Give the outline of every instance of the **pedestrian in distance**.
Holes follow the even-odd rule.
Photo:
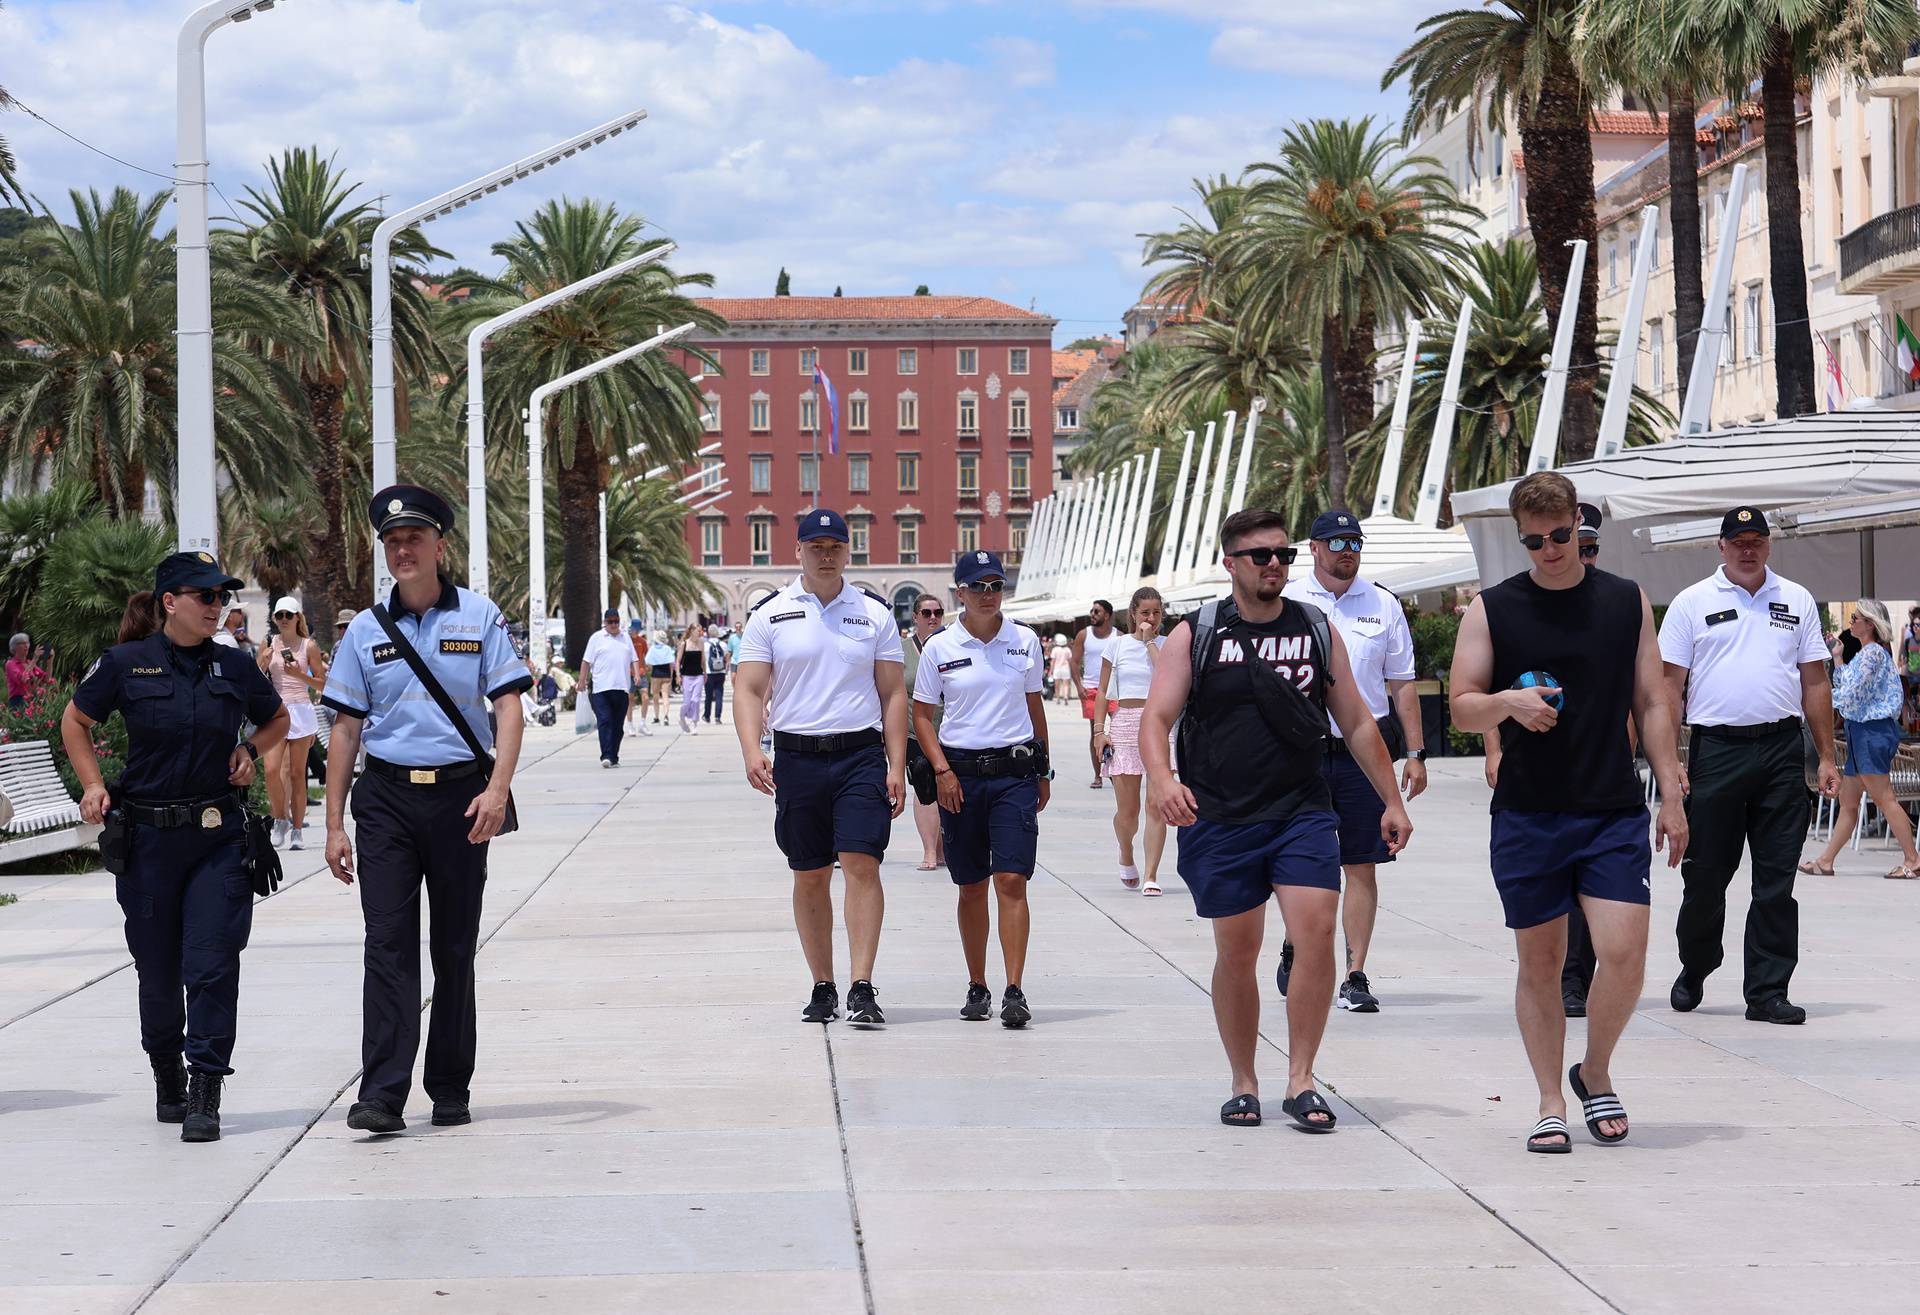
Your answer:
[[[1920,877],[1920,852],[1916,848],[1913,824],[1893,793],[1889,774],[1900,744],[1899,712],[1903,693],[1892,653],[1892,618],[1886,606],[1875,599],[1859,600],[1848,629],[1858,645],[1858,656],[1837,669],[1832,702],[1844,722],[1847,744],[1838,812],[1828,843],[1819,856],[1798,865],[1802,874],[1834,876],[1834,861],[1854,831],[1863,795],[1870,797],[1885,818],[1889,835],[1902,849],[1902,861],[1884,875],[1889,879],[1911,880]]]
[[[1592,1138],[1606,1145],[1626,1140],[1631,1126],[1610,1070],[1616,1044],[1637,1004],[1645,967],[1652,868],[1646,808],[1626,724],[1631,713],[1662,789],[1655,831],[1672,867],[1689,846],[1675,731],[1664,690],[1650,604],[1639,585],[1583,564],[1574,541],[1580,521],[1574,485],[1558,472],[1544,471],[1521,479],[1510,492],[1509,509],[1533,566],[1479,594],[1461,623],[1452,670],[1450,711],[1461,730],[1502,737],[1504,754],[1492,801],[1491,870],[1517,950],[1516,1018],[1539,1092],[1538,1119],[1523,1143],[1530,1153],[1564,1154],[1572,1149],[1561,1078],[1567,1025],[1560,993],[1568,912],[1581,904],[1599,962],[1590,993],[1585,1055],[1566,1074]]]
[[[656,631],[649,637],[644,661],[647,668],[647,687],[644,693],[645,709],[652,724],[666,724],[668,717],[668,704],[674,677],[674,650],[664,631]]]
[[[679,645],[679,676],[681,689],[680,726],[683,732],[690,735],[695,734],[705,690],[704,628],[698,623],[685,627]]]
[[[211,642],[240,584],[205,552],[179,552],[157,565],[153,590],[130,599],[117,644],[97,659],[80,682],[62,718],[62,744],[82,787],[81,817],[100,826],[102,862],[112,873],[137,976],[141,1042],[155,1080],[157,1121],[182,1125],[181,1141],[207,1142],[219,1139],[221,1094],[236,1042],[241,953],[249,940],[254,892],[244,794],[263,754],[282,743],[289,717],[265,675],[243,653]],[[90,731],[118,711],[129,736],[125,770],[110,792],[104,781]],[[246,721],[257,727],[250,740],[239,738]]]
[[[1231,581],[1231,597],[1209,603],[1173,631],[1159,657],[1139,737],[1150,784],[1150,801],[1169,825],[1183,828],[1178,865],[1200,916],[1211,920],[1216,952],[1211,988],[1217,1025],[1230,1067],[1231,1094],[1219,1112],[1222,1123],[1238,1127],[1259,1125],[1263,1115],[1255,1063],[1260,1015],[1258,968],[1268,899],[1277,896],[1295,959],[1287,1002],[1289,1071],[1282,1110],[1307,1132],[1331,1132],[1338,1118],[1314,1087],[1313,1068],[1335,991],[1333,933],[1340,892],[1339,829],[1322,769],[1329,714],[1384,805],[1379,831],[1389,852],[1398,854],[1413,833],[1377,728],[1355,685],[1343,640],[1318,609],[1283,596],[1294,557],[1283,515],[1250,508],[1228,517],[1221,527],[1222,564]],[[1169,734],[1178,720],[1180,778],[1173,775]]]
[[[1802,723],[1811,731],[1817,757],[1816,779],[1822,794],[1838,795],[1840,780],[1835,761],[1832,691],[1818,606],[1808,590],[1770,570],[1771,530],[1760,508],[1742,505],[1725,513],[1718,543],[1723,564],[1712,576],[1679,592],[1665,614],[1659,637],[1671,707],[1690,728],[1686,806],[1693,836],[1682,872],[1684,888],[1676,929],[1681,970],[1669,993],[1675,1011],[1690,1012],[1703,1001],[1705,980],[1722,963],[1726,892],[1746,846],[1752,859],[1752,898],[1746,922],[1744,992],[1748,1020],[1791,1025],[1805,1022],[1806,1011],[1789,1000],[1789,987],[1798,958],[1798,908],[1792,891],[1808,818]]]
[[[761,600],[748,616],[742,642],[733,717],[748,783],[775,800],[774,836],[794,875],[793,903],[797,932],[813,983],[802,1020],[824,1024],[839,1016],[840,1000],[834,968],[831,881],[836,857],[846,879],[845,912],[853,978],[846,1000],[848,1022],[871,1026],[886,1022],[872,981],[885,908],[880,872],[893,820],[904,810],[907,713],[901,644],[888,603],[844,580],[851,534],[840,513],[817,507],[801,517],[796,554],[802,573],[793,583]],[[775,753],[771,761],[762,748],[762,736],[770,725]]]
[[[625,723],[628,734],[636,731],[643,736],[652,736],[652,731],[646,715],[650,685],[646,659],[650,644],[643,621],[635,617],[628,625],[628,643],[633,652],[634,671]]]
[[[931,594],[922,593],[914,602],[912,631],[903,639],[904,677],[906,688],[910,691],[915,687],[920,659],[925,644],[944,627],[946,613],[943,601]],[[917,871],[933,871],[945,865],[938,801],[922,802],[916,793],[912,808],[923,852]],[[914,717],[909,716],[907,754],[910,780],[915,767],[927,757],[919,744]],[[935,709],[933,716],[937,730],[943,710]]]
[[[590,637],[584,651],[581,666],[582,688],[587,691],[596,722],[602,768],[618,767],[631,688],[639,678],[639,662],[632,645],[621,632],[618,609],[609,608],[604,612],[602,629]]]
[[[1070,642],[1065,635],[1054,635],[1052,642],[1050,669],[1054,701],[1063,704],[1071,702],[1075,697],[1077,686],[1073,668],[1073,655]]]
[[[31,637],[23,631],[12,636],[9,645],[9,656],[6,663],[7,695],[7,706],[10,711],[18,712],[24,709],[28,695],[36,688],[51,681],[49,675],[31,656]]]
[[[1127,610],[1124,629],[1105,650],[1095,702],[1095,745],[1105,777],[1113,782],[1115,799],[1113,826],[1118,843],[1119,879],[1123,887],[1153,898],[1163,893],[1157,877],[1166,842],[1166,824],[1156,811],[1144,808],[1145,874],[1135,864],[1134,840],[1142,830],[1144,767],[1139,748],[1140,724],[1158,655],[1166,640],[1160,633],[1165,603],[1156,588],[1143,587],[1135,591]],[[1110,717],[1105,710],[1110,704],[1114,709]]]
[[[913,696],[916,733],[933,767],[949,874],[959,888],[957,915],[968,984],[960,1016],[968,1021],[983,1021],[992,1010],[992,993],[986,982],[986,952],[990,918],[986,893],[990,883],[998,906],[999,936],[1007,985],[1001,999],[1000,1018],[1006,1029],[1023,1028],[1033,1015],[1022,985],[1031,925],[1027,891],[1037,860],[1038,815],[1048,804],[1052,777],[1045,710],[1044,650],[1037,633],[1001,614],[1007,575],[996,553],[977,551],[961,554],[953,575],[963,606],[959,623],[936,634],[923,649]],[[945,711],[936,727],[934,709]]]
[[[704,695],[701,718],[703,723],[721,724],[723,718],[724,698],[728,673],[732,664],[731,651],[728,645],[728,637],[723,630],[716,630],[708,633],[704,647]]]
[[[237,604],[228,609],[220,629],[216,632],[213,643],[238,649],[251,658],[256,656],[257,650],[249,635],[245,609]]]
[[[341,883],[358,886],[365,925],[362,1078],[346,1124],[378,1136],[402,1131],[420,1033],[421,887],[431,905],[432,1007],[422,1076],[436,1127],[468,1124],[477,1041],[474,967],[491,839],[515,827],[510,789],[524,730],[518,697],[533,681],[494,602],[455,585],[445,573],[446,535],[453,525],[453,510],[440,495],[417,485],[394,485],[373,495],[368,514],[395,586],[387,599],[355,617],[337,644],[323,699],[338,714],[329,755],[326,799],[328,865]],[[355,784],[352,765],[364,744],[366,770]],[[350,838],[345,819],[350,792],[355,831]]]
[[[282,698],[291,722],[285,741],[264,755],[263,765],[273,821],[273,843],[293,851],[304,849],[304,820],[308,806],[307,785],[309,754],[319,729],[313,694],[324,689],[327,666],[325,656],[311,637],[300,601],[285,595],[275,602],[271,618],[274,633],[260,649],[256,660]]]
[[[1099,751],[1093,742],[1101,663],[1106,649],[1120,635],[1113,625],[1113,606],[1107,600],[1095,600],[1091,607],[1089,624],[1077,630],[1072,643],[1072,662],[1079,680],[1082,712],[1090,727],[1089,750],[1093,773],[1091,788],[1103,788],[1103,779]],[[1111,715],[1113,708],[1099,709],[1107,716]]]
[[[1920,732],[1920,604],[1910,610],[1905,628],[1901,631],[1899,658],[1899,667],[1905,694],[1905,703],[1902,714],[1904,723],[1908,729]]]
[[[1310,526],[1311,571],[1289,581],[1285,596],[1320,609],[1341,634],[1359,693],[1394,761],[1404,761],[1399,787],[1408,803],[1427,788],[1427,769],[1411,633],[1398,597],[1359,575],[1365,538],[1361,523],[1351,512],[1337,509],[1321,513]],[[1373,1014],[1380,1009],[1366,970],[1378,909],[1377,865],[1396,861],[1380,836],[1384,803],[1354,758],[1337,726],[1331,725],[1323,772],[1339,825],[1341,860],[1345,881],[1342,918],[1346,944],[1345,967],[1335,1001],[1340,1010]],[[1278,976],[1282,996],[1287,993],[1292,953],[1284,942]]]

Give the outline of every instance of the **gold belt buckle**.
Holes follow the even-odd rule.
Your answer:
[[[437,784],[438,773],[437,769],[410,769],[408,775],[409,782],[415,784]]]
[[[203,829],[218,829],[222,823],[222,817],[220,808],[216,806],[210,806],[205,808],[201,814],[200,823]]]

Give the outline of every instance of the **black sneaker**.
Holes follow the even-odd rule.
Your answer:
[[[1369,980],[1363,971],[1352,971],[1338,989],[1337,1004],[1340,1009],[1360,1013],[1379,1013],[1379,1002],[1369,989]]]
[[[858,980],[851,985],[847,998],[847,1019],[850,1023],[868,1025],[882,1025],[886,1021],[883,1013],[877,1002],[875,989],[870,981]]]
[[[1803,1025],[1807,1017],[1805,1009],[1791,1003],[1785,995],[1778,995],[1761,1002],[1748,1004],[1745,1011],[1745,1019],[1785,1025]]]
[[[1585,1018],[1588,1012],[1586,999],[1584,995],[1572,989],[1563,989],[1563,1010],[1565,1018]]]
[[[961,1019],[968,1021],[981,1021],[988,1018],[992,1009],[992,993],[985,984],[977,982],[969,982],[966,999],[960,1012]]]
[[[814,985],[809,1005],[803,1011],[803,1021],[826,1024],[839,1016],[839,996],[836,985],[831,981],[821,981]]]
[[[1283,999],[1287,996],[1294,956],[1294,950],[1289,942],[1284,941],[1276,976],[1279,994]]]
[[[351,1107],[347,1121],[348,1128],[378,1135],[392,1135],[403,1131],[407,1125],[401,1115],[376,1102],[358,1102]]]
[[[1032,1014],[1022,990],[1018,985],[1009,985],[1005,990],[1002,1001],[1001,1018],[1004,1028],[1015,1029],[1024,1027],[1031,1018]]]

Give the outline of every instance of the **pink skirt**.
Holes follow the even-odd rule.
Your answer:
[[[1110,713],[1107,729],[1113,753],[1103,766],[1102,775],[1108,778],[1119,776],[1142,776],[1146,773],[1139,749],[1139,734],[1144,707],[1117,707]]]

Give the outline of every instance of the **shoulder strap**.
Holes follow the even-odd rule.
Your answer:
[[[382,604],[376,603],[370,609],[389,639],[412,670],[424,688],[467,745],[475,760],[490,763],[491,756],[416,649],[399,630]]]
[[[1190,658],[1191,673],[1187,703],[1190,707],[1196,698],[1202,677],[1207,667],[1205,657],[1209,651],[1212,639],[1222,625],[1220,617],[1223,609],[1223,600],[1213,599],[1204,604],[1197,614],[1193,627],[1193,640]]]
[[[1318,660],[1325,684],[1331,685],[1335,682],[1330,667],[1331,649],[1330,624],[1326,613],[1316,605],[1294,600],[1303,610],[1307,617]]]

